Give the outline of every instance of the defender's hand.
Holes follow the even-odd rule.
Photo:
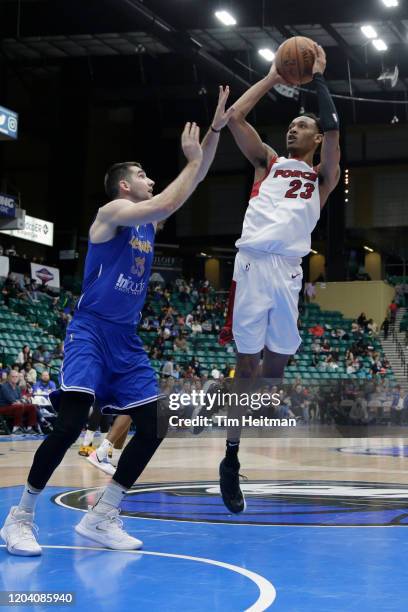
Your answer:
[[[232,105],[226,112],[225,106],[230,93],[229,85],[225,87],[221,86],[219,88],[219,97],[217,106],[212,123],[213,130],[220,131],[227,124],[233,113],[235,109]]]
[[[323,74],[325,70],[326,66],[326,55],[324,50],[321,46],[316,43],[315,43],[314,47],[315,57],[315,61],[312,70],[312,74],[319,73]]]
[[[200,129],[195,122],[192,123],[188,122],[185,126],[181,139],[182,148],[185,156],[189,163],[195,161],[201,162],[203,153],[200,144]]]

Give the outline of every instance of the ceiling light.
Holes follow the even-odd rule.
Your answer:
[[[363,33],[367,38],[372,39],[376,39],[377,37],[377,31],[370,25],[365,25],[361,27],[362,34]]]
[[[399,1],[397,0],[382,0],[383,4],[388,8],[396,7],[399,5]]]
[[[236,25],[237,23],[235,19],[228,11],[222,10],[221,11],[217,11],[216,10],[215,15],[219,21],[220,21],[225,25],[227,26]]]
[[[379,51],[386,51],[388,48],[387,44],[381,39],[376,39],[372,41],[373,46]]]
[[[267,48],[263,48],[258,50],[259,55],[260,55],[266,60],[272,63],[275,57],[275,54],[271,49]]]
[[[371,248],[365,245],[364,244],[364,249],[367,251],[372,253],[373,251],[374,253],[374,249]]]

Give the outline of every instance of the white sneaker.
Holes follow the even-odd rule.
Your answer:
[[[113,476],[116,470],[116,468],[111,464],[107,458],[99,460],[96,450],[87,457],[87,459],[91,464],[104,472],[109,475]]]
[[[38,532],[38,528],[33,521],[33,514],[20,509],[13,505],[0,532],[1,536],[6,543],[7,549],[10,554],[22,556],[34,556],[42,554],[42,550],[37,541],[34,532]]]
[[[143,547],[143,542],[127,534],[123,528],[123,523],[119,518],[119,509],[114,509],[105,514],[99,513],[92,509],[89,509],[80,522],[75,527],[76,532],[81,535],[101,544],[107,548],[118,550],[134,550]]]

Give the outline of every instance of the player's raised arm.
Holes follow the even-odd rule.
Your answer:
[[[272,157],[276,156],[275,151],[263,142],[255,129],[246,121],[246,117],[263,96],[275,85],[279,83],[285,83],[284,79],[278,74],[275,64],[273,64],[269,74],[249,88],[233,105],[235,110],[228,124],[236,142],[243,153],[255,168],[262,167],[266,167]]]
[[[226,111],[225,106],[230,93],[229,86],[224,87],[220,86],[219,89],[219,97],[217,107],[209,130],[208,131],[201,144],[203,155],[201,164],[197,179],[201,182],[206,176],[215,156],[219,141],[219,136],[221,131],[229,121],[236,107],[232,106]]]
[[[135,203],[126,199],[115,199],[99,209],[96,222],[112,227],[137,225],[164,220],[180,208],[193,192],[198,184],[198,173],[201,167],[202,151],[199,140],[200,134],[199,127],[194,123],[187,123],[182,134],[181,144],[188,163],[176,179],[159,194],[148,200]]]
[[[319,166],[320,188],[320,193],[321,207],[323,207],[329,195],[337,185],[340,177],[340,169],[339,165],[340,157],[339,134],[339,119],[337,111],[323,75],[326,65],[326,57],[323,48],[315,43],[315,60],[313,68],[313,81],[315,85],[317,94],[319,109],[320,121],[324,135],[321,150],[321,162]]]

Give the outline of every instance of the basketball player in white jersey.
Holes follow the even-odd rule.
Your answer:
[[[316,44],[313,80],[317,93],[320,119],[311,114],[297,117],[290,123],[287,133],[288,157],[279,157],[275,151],[263,142],[253,127],[246,121],[246,117],[256,104],[275,84],[284,82],[273,65],[268,75],[249,89],[234,105],[235,110],[228,124],[237,144],[255,169],[254,184],[245,217],[241,236],[236,245],[239,250],[236,256],[232,290],[235,294],[233,303],[232,330],[237,347],[236,392],[248,389],[248,383],[258,376],[269,379],[282,379],[289,356],[295,354],[301,342],[297,327],[298,311],[298,297],[302,282],[301,259],[310,252],[312,232],[330,193],[337,185],[340,175],[339,123],[337,113],[323,76],[326,65],[326,57],[322,48]],[[239,485],[239,465],[238,456],[241,428],[230,428],[227,432],[226,455],[220,466],[220,485],[224,503],[231,512],[238,513],[245,509],[245,501]],[[320,166],[313,167],[314,154],[321,145]],[[231,406],[230,416],[239,416],[239,408]],[[259,372],[261,351],[263,351],[262,368]]]

